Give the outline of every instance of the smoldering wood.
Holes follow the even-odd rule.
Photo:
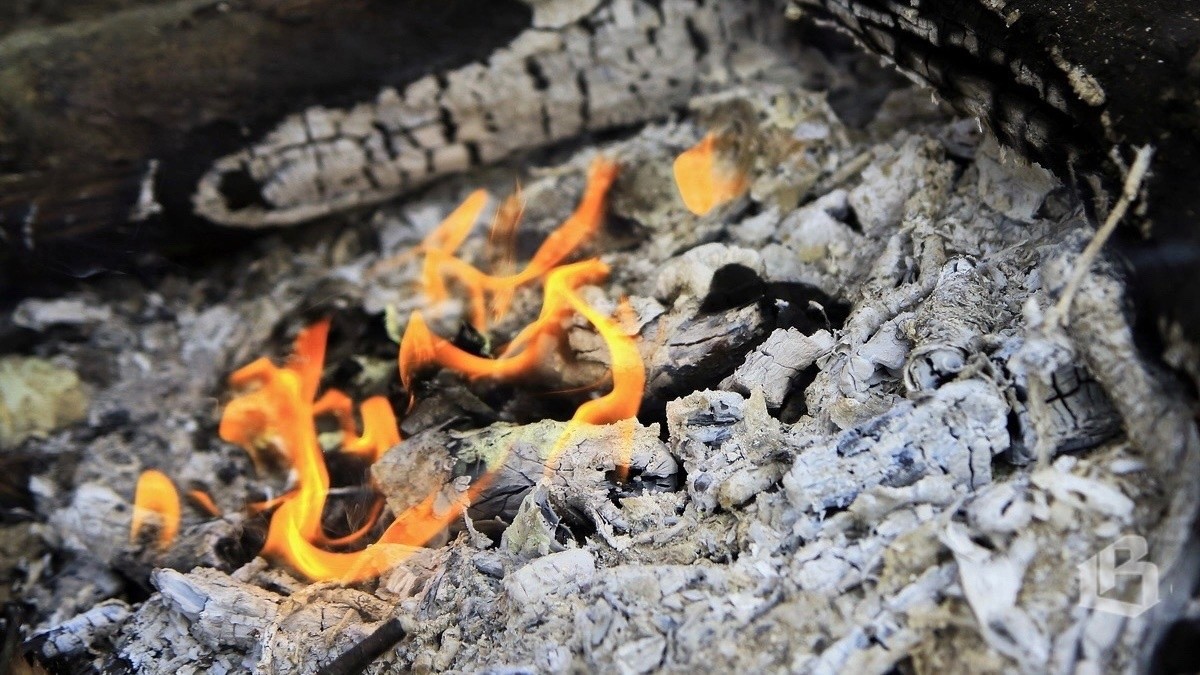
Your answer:
[[[30,636],[28,646],[33,652],[46,659],[51,660],[62,658],[82,658],[90,651],[94,654],[100,653],[109,645],[111,638],[130,616],[131,609],[126,602],[118,600],[103,601],[91,609],[45,631]]]
[[[607,495],[628,434],[629,472],[639,483],[657,489],[670,488],[678,466],[658,438],[657,429],[638,425],[579,425],[568,434],[567,423],[546,421],[522,426],[497,424],[471,432],[431,430],[406,439],[373,466],[373,474],[396,513],[419,501],[442,484],[466,478],[468,482],[457,489],[464,491],[472,478],[490,473],[481,493],[471,501],[468,512],[474,521],[500,520],[511,522],[529,490],[546,480],[552,493],[558,495],[566,483],[580,513],[614,515]],[[554,462],[550,459],[556,448],[561,454]]]
[[[160,592],[151,605],[143,606],[131,622],[143,625],[150,640],[118,642],[114,665],[122,662],[135,669],[165,666],[158,653],[164,650],[177,654],[175,667],[189,667],[191,654],[213,654],[211,667],[232,671],[250,669],[262,670],[315,669],[334,660],[336,655],[356,645],[384,624],[390,612],[387,604],[367,594],[343,589],[327,597],[335,603],[330,606],[319,587],[285,596],[259,588],[240,579],[203,568],[184,574],[169,569],[156,571],[151,579]],[[174,615],[186,621],[164,630],[154,622]],[[294,631],[301,631],[307,639],[294,641]]]
[[[808,337],[793,328],[777,329],[749,355],[731,376],[721,383],[723,387],[748,395],[756,390],[762,392],[765,404],[771,409],[780,409],[793,384],[802,373],[833,348],[833,337],[827,330],[821,330]]]
[[[1189,541],[1197,502],[1193,477],[1199,446],[1187,392],[1135,348],[1122,280],[1107,263],[1088,272],[1065,327],[1040,318],[1055,304],[1089,231],[1028,169],[985,145],[965,147],[947,118],[898,128],[883,108],[880,135],[854,134],[811,92],[781,97],[779,86],[760,85],[729,93],[757,112],[746,132],[764,138],[801,134],[800,157],[758,164],[747,201],[701,219],[685,214],[674,193],[669,161],[709,130],[689,116],[602,146],[630,172],[613,190],[612,221],[633,221],[652,237],[595,252],[614,268],[611,281],[580,293],[606,314],[627,294],[636,316],[622,328],[653,352],[653,326],[707,321],[699,308],[725,255],[772,283],[805,283],[851,308],[844,322],[786,326],[756,303],[710,314],[717,317],[762,316],[757,335],[723,373],[688,376],[693,389],[666,403],[665,429],[638,424],[634,455],[642,476],[658,457],[683,489],[627,490],[609,475],[621,444],[621,426],[588,428],[549,479],[541,458],[565,425],[480,422],[478,430],[425,427],[387,454],[375,477],[397,510],[440,488],[451,502],[499,451],[523,499],[494,494],[495,509],[513,515],[502,535],[474,515],[453,534],[364,585],[309,584],[258,558],[233,572],[156,570],[153,591],[111,635],[112,651],[79,659],[146,672],[179,672],[192,663],[265,672],[314,672],[391,620],[399,620],[407,636],[368,667],[366,672],[534,669],[549,671],[739,670],[812,672],[970,669],[1072,672],[1087,668],[1133,668],[1149,659],[1158,632],[1189,611],[1187,594],[1168,594],[1141,620],[1120,620],[1087,604],[1076,569],[1126,532],[1147,536],[1151,560],[1181,589],[1195,570]],[[127,545],[116,505],[127,502],[138,470],[151,463],[190,480],[207,475],[221,504],[270,485],[212,431],[223,373],[263,353],[283,354],[316,289],[338,278],[343,304],[373,308],[338,320],[380,320],[388,303],[406,309],[418,261],[375,276],[365,271],[423,235],[477,183],[474,177],[376,214],[385,250],[345,245],[345,238],[300,242],[289,235],[241,258],[232,282],[215,273],[198,292],[180,281],[157,286],[155,301],[131,302],[129,287],[80,291],[81,302],[113,309],[106,320],[78,324],[74,339],[55,345],[63,362],[85,373],[103,361],[88,423],[31,444],[51,468],[37,480],[39,530],[75,568],[41,567],[27,591],[40,608],[38,631],[54,631],[102,600],[127,593],[112,566]],[[525,194],[554,213],[567,213],[592,154],[585,151],[528,181]],[[584,321],[568,321],[571,353],[601,370],[605,353]],[[347,330],[361,352],[395,353],[380,331]],[[767,400],[779,392],[806,400],[806,413],[786,422]],[[335,345],[327,375],[344,379],[345,345]],[[1122,575],[1111,597],[1135,598],[1138,584]],[[804,204],[787,185],[831,190]],[[83,593],[75,583],[84,572],[105,588]],[[534,303],[514,309],[516,326],[537,313]],[[757,366],[769,358],[816,375]],[[90,504],[101,516],[90,531],[80,514]],[[483,384],[461,382],[462,390],[483,401]],[[666,268],[683,283],[657,284]]]
[[[371,662],[393,646],[406,635],[400,620],[392,619],[385,622],[365,639],[344,652],[319,671],[319,675],[351,675],[362,672]]]
[[[547,16],[557,7],[567,14],[540,22],[480,62],[430,75],[398,89],[384,88],[374,101],[343,109],[315,107],[283,120],[263,140],[217,160],[196,186],[194,205],[198,214],[217,222],[248,227],[294,223],[352,206],[374,203],[438,176],[495,161],[517,151],[568,139],[581,133],[632,124],[661,116],[685,104],[712,77],[746,77],[756,66],[754,52],[775,43],[771,16],[759,3],[706,5],[692,0],[672,0],[656,5],[636,0],[622,0],[609,6],[556,0],[533,5]],[[249,204],[231,200],[226,188],[232,175],[254,184],[257,198]],[[744,47],[750,54],[733,54]]]
[[[45,273],[87,276],[111,269],[126,271],[148,264],[129,255],[211,250],[246,240],[193,219],[249,228],[298,223],[391,198],[444,176],[577,136],[665,117],[710,83],[746,77],[766,67],[779,36],[780,15],[766,3],[625,0],[604,4],[570,1],[488,3],[456,0],[431,12],[421,4],[366,1],[347,9],[320,2],[277,3],[183,0],[120,11],[95,19],[9,36],[0,45],[6,85],[0,92],[0,156],[7,156],[0,218],[6,261],[27,277]]]

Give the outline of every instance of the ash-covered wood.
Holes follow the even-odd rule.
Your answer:
[[[488,474],[481,493],[472,500],[468,514],[476,521],[499,519],[511,523],[528,491],[543,482],[557,495],[565,485],[575,508],[589,517],[615,516],[608,495],[619,461],[628,452],[630,477],[657,490],[672,487],[678,465],[658,439],[657,429],[634,424],[570,427],[567,423],[548,421],[517,427],[500,424],[469,432],[426,432],[404,441],[373,466],[373,475],[397,512],[419,501],[442,484],[462,478],[468,481],[458,489],[465,489],[473,479]],[[556,451],[561,455],[551,460]]]
[[[1118,0],[1102,0],[1081,6],[1055,0],[929,1],[901,10],[898,4],[876,0],[792,0],[789,13],[841,30],[913,79],[932,87],[960,112],[986,124],[1006,146],[1047,167],[1080,191],[1092,214],[1102,219],[1116,202],[1137,148],[1150,145],[1157,153],[1152,174],[1144,187],[1141,213],[1132,216],[1138,227],[1113,243],[1136,273],[1140,312],[1159,324],[1166,342],[1178,344],[1169,358],[1195,376],[1200,369],[1192,345],[1200,335],[1200,315],[1192,299],[1197,295],[1200,264],[1200,202],[1194,189],[1200,174],[1195,158],[1200,146],[1200,128],[1195,123],[1200,90],[1195,55],[1200,47],[1200,13],[1187,1],[1160,2],[1151,7],[1134,7]]]
[[[0,42],[0,170],[0,256],[14,271],[8,283],[35,276],[78,276],[143,269],[158,255],[224,249],[247,238],[194,221],[255,228],[303,222],[391,198],[444,176],[568,139],[668,116],[701,90],[764,70],[781,40],[782,15],[768,3],[716,3],[693,0],[590,2],[551,0],[538,2],[453,0],[432,10],[417,3],[368,1],[345,7],[325,2],[179,0],[126,9],[95,18],[8,36]]]
[[[477,174],[379,210],[360,229],[295,231],[270,239],[198,280],[171,277],[155,287],[95,284],[68,299],[110,314],[63,325],[44,304],[19,307],[29,331],[52,337],[32,351],[74,371],[94,389],[86,421],[21,445],[40,460],[29,533],[56,554],[25,561],[12,571],[34,608],[29,645],[70,665],[151,673],[205,671],[318,672],[386,626],[405,633],[364,671],[877,672],[1135,670],[1147,663],[1159,634],[1177,618],[1195,616],[1192,526],[1200,499],[1193,478],[1200,448],[1188,392],[1135,348],[1123,283],[1108,261],[1089,269],[1063,321],[1049,320],[1090,233],[1071,197],[1051,180],[933,111],[907,117],[885,104],[874,123],[852,131],[799,74],[776,73],[783,84],[744,85],[691,101],[692,114],[567,157],[560,165],[532,172],[524,184],[530,237],[537,241],[569,212],[596,149],[621,163],[606,229],[580,255],[599,255],[613,275],[579,295],[610,316],[627,295],[619,326],[638,341],[660,409],[647,409],[638,421],[578,429],[555,464],[546,461],[568,424],[543,418],[608,391],[606,349],[586,321],[566,318],[562,352],[520,381],[496,382],[439,372],[405,393],[396,381],[394,341],[409,311],[421,306],[418,257],[401,257],[475,186],[511,187],[511,175]],[[439,490],[445,506],[482,484],[466,517],[378,578],[352,586],[300,580],[280,564],[218,545],[196,570],[154,559],[128,537],[129,501],[140,469],[156,467],[186,485],[201,481],[228,515],[222,519],[185,509],[180,546],[206,545],[199,532],[255,523],[241,508],[289,488],[286,473],[255,475],[246,454],[217,440],[215,427],[227,372],[263,354],[279,357],[316,306],[334,314],[325,382],[356,396],[385,392],[402,411],[410,393],[429,398],[405,437],[370,473],[395,512]],[[744,147],[774,148],[749,162],[749,193],[704,217],[685,211],[670,176],[673,157],[731,118]],[[1079,571],[1126,535],[1143,538],[1161,579],[1159,600],[1137,618],[1107,612]],[[537,314],[539,293],[533,288],[477,344],[503,343]],[[368,484],[331,444],[335,499]],[[1141,577],[1118,573],[1104,598],[1138,602]],[[487,259],[483,232],[466,242],[464,256]],[[616,459],[632,452],[630,476],[620,477]],[[461,318],[451,305],[441,319],[449,331]]]

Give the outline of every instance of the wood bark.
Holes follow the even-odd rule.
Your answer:
[[[459,0],[436,4],[363,0],[349,4],[321,0],[180,0],[131,9],[36,31],[17,32],[0,41],[0,243],[9,267],[80,276],[136,266],[137,252],[194,251],[241,240],[202,223],[257,227],[301,222],[396,196],[434,178],[591,132],[647,121],[683,107],[708,79],[725,80],[752,71],[776,40],[771,28],[779,13],[761,11],[761,4],[707,3],[697,0],[590,2],[547,0],[538,2]]]

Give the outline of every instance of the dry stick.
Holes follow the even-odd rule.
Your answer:
[[[318,675],[355,675],[362,672],[373,661],[405,637],[406,632],[398,618],[393,618],[384,623],[370,635],[360,642],[341,654],[323,668],[318,671]]]
[[[1069,314],[1073,300],[1096,258],[1122,218],[1138,192],[1148,170],[1154,150],[1147,144],[1138,149],[1134,162],[1126,175],[1121,196],[1076,261],[1075,267],[1058,302],[1047,310],[1040,334],[1044,337],[1061,333]],[[1038,466],[1045,467],[1049,462],[1051,452],[1040,413],[1033,416],[1038,438],[1036,451]],[[1047,385],[1037,377],[1029,380],[1030,408],[1031,414],[1044,406],[1048,396]]]
[[[1047,323],[1061,326],[1066,319],[1074,297],[1100,251],[1113,232],[1137,194],[1148,170],[1153,151],[1152,146],[1146,145],[1138,149],[1134,162],[1126,176],[1120,198],[1102,225],[1077,259],[1075,268],[1059,301],[1047,314]]]

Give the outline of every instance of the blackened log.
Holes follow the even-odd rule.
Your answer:
[[[683,108],[703,87],[760,72],[774,60],[780,14],[774,2],[712,2],[705,0],[456,0],[432,5],[418,0],[358,0],[349,4],[323,0],[179,0],[166,5],[127,10],[102,20],[65,25],[36,34],[13,34],[0,43],[0,173],[21,174],[0,203],[10,257],[85,275],[146,248],[163,250],[153,238],[190,244],[220,242],[228,236],[185,226],[188,217],[244,228],[295,224],[392,198],[436,178],[593,132],[641,123]],[[69,264],[52,243],[76,243],[83,236],[111,250],[107,258],[83,250],[81,265]],[[162,226],[126,225],[158,207],[164,215]]]
[[[515,0],[448,0],[436,3],[375,0],[182,0],[126,9],[97,19],[11,33],[0,41],[0,265],[11,283],[39,272],[83,277],[104,269],[130,270],[139,254],[183,244],[193,250],[228,237],[189,219],[193,186],[214,158],[244,145],[284,115],[317,104],[337,105],[373,97],[384,84],[398,85],[482,58],[530,25],[530,10]],[[152,227],[141,223],[159,205],[168,218]]]

